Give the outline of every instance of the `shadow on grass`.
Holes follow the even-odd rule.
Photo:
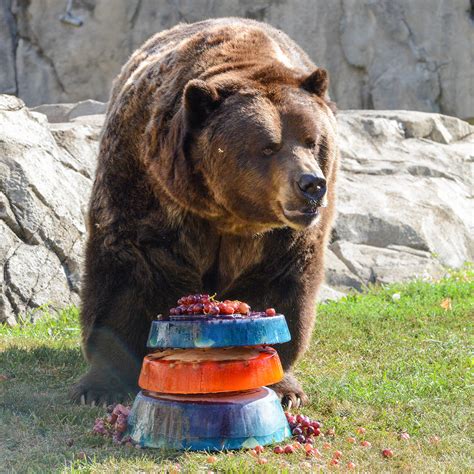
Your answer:
[[[12,346],[2,352],[0,366],[0,373],[7,378],[2,384],[3,397],[0,406],[17,414],[24,414],[31,417],[36,421],[50,417],[60,408],[71,404],[67,397],[67,389],[86,368],[79,348],[53,348],[46,346],[39,346],[30,349],[16,346]]]
[[[104,407],[80,406],[71,402],[68,397],[68,389],[87,368],[79,348],[41,346],[30,349],[13,346],[3,352],[0,363],[0,374],[7,378],[1,382],[0,412],[2,420],[0,436],[4,441],[0,449],[0,457],[6,461],[5,467],[11,471],[23,471],[25,467],[44,472],[66,466],[76,467],[84,464],[83,457],[96,463],[107,463],[108,459],[138,459],[154,463],[179,459],[183,453],[158,450],[141,450],[113,444],[111,439],[92,434],[92,430],[95,418],[105,416],[106,412]],[[124,402],[130,404],[132,399]]]

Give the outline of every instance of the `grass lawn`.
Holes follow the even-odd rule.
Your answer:
[[[358,471],[373,472],[415,471],[420,472],[474,472],[472,402],[473,398],[472,359],[474,308],[474,270],[471,266],[434,283],[421,281],[383,288],[372,288],[364,294],[350,295],[341,301],[320,306],[311,348],[297,367],[297,373],[311,399],[311,404],[300,411],[323,421],[325,429],[335,427],[336,435],[315,442],[325,457],[307,461],[302,451],[289,455],[276,455],[267,447],[263,455],[269,462],[260,466],[248,452],[218,453],[216,462],[209,465],[207,453],[173,453],[114,446],[110,440],[91,434],[95,417],[104,415],[105,409],[71,405],[66,396],[67,389],[85,368],[79,347],[80,334],[77,309],[65,310],[58,319],[47,318],[35,324],[0,329],[0,472],[178,472],[174,465],[179,464],[182,472],[310,472],[318,469],[329,470],[328,463],[335,449],[342,450],[341,470],[346,470],[347,461],[355,462]],[[383,459],[381,449],[390,447],[395,454],[393,458]],[[366,449],[359,444],[362,439],[370,440],[372,447]],[[409,432],[409,441],[398,438],[401,431]],[[357,427],[366,427],[365,437],[356,433]],[[357,436],[357,444],[347,443],[346,437]],[[323,442],[332,444],[329,450],[323,450]]]

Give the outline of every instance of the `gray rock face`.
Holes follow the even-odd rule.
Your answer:
[[[17,90],[15,64],[15,50],[14,39],[16,35],[15,22],[10,9],[10,1],[0,0],[0,93],[15,94]]]
[[[30,311],[49,303],[54,308],[77,303],[80,284],[80,272],[85,232],[84,216],[91,187],[95,164],[100,126],[81,123],[49,124],[44,115],[30,112],[18,98],[0,95],[0,214],[2,226],[0,230],[0,258],[2,265],[0,288],[0,320],[14,321],[14,315]]]
[[[415,112],[348,111],[339,116],[340,143],[342,154],[342,170],[339,183],[338,217],[335,232],[339,240],[381,248],[402,246],[432,254],[444,265],[456,267],[474,258],[473,167],[473,128],[466,123],[451,117]]]
[[[63,263],[54,252],[47,250],[46,246],[20,243],[8,258],[5,265],[5,278],[8,283],[10,300],[17,312],[24,314],[32,309],[46,305],[50,305],[55,309],[79,302],[76,294],[69,291],[63,268]]]
[[[474,259],[474,214],[473,210],[474,174],[474,127],[453,117],[418,112],[398,111],[348,111],[339,114],[339,142],[342,158],[338,189],[338,215],[327,261],[326,277],[328,284],[337,289],[351,287],[359,289],[370,283],[389,283],[427,276],[437,277],[443,272],[443,266],[456,267]]]
[[[443,272],[441,265],[427,252],[415,251],[410,247],[383,248],[343,241],[338,241],[331,245],[331,249],[339,260],[363,283],[375,283],[388,284],[416,278],[433,277],[440,277]]]
[[[323,0],[222,0],[218,2],[207,0],[154,1],[146,0],[84,1],[73,2],[72,18],[79,21],[60,21],[67,0],[36,0],[31,2],[0,0],[0,92],[17,93],[29,106],[57,102],[74,102],[90,98],[102,101],[107,100],[112,80],[133,50],[154,33],[173,26],[180,22],[194,22],[213,17],[238,16],[265,21],[285,31],[303,47],[317,64],[327,68],[334,79],[331,86],[333,97],[341,108],[405,109],[444,113],[464,118],[474,118],[474,32],[470,0],[342,0],[338,2]]]
[[[474,128],[457,119],[437,114],[401,111],[362,111],[341,112],[338,117],[342,160],[338,189],[338,216],[326,260],[326,284],[320,291],[320,300],[336,299],[352,288],[359,290],[372,283],[387,283],[443,274],[445,265],[456,267],[474,259],[474,219],[473,206]],[[16,97],[0,95],[0,263],[0,320],[14,325],[19,313],[42,314],[38,309],[46,305],[55,308],[78,303],[83,247],[86,233],[84,219],[93,178],[100,131],[105,116],[94,113],[105,109],[105,103],[70,104],[67,108],[50,106],[30,111]],[[69,121],[57,122],[60,117]]]
[[[31,111],[37,112],[46,115],[49,122],[52,123],[61,123],[68,122],[77,117],[104,114],[106,111],[106,104],[104,103],[89,99],[75,103],[45,104],[32,108]]]

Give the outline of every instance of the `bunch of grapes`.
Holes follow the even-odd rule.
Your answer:
[[[320,436],[322,423],[316,420],[312,420],[308,417],[300,414],[296,415],[293,415],[289,413],[285,413],[288,422],[293,435],[298,442],[303,443],[313,443],[313,438]]]
[[[177,307],[171,308],[169,312],[171,316],[182,315],[208,315],[217,316],[238,314],[244,316],[256,315],[261,313],[252,312],[250,307],[247,303],[237,300],[227,300],[221,301],[214,298],[216,297],[206,294],[196,294],[182,297],[177,302]],[[276,313],[273,308],[269,308],[263,314],[269,316],[274,316]]]
[[[213,296],[206,294],[195,294],[182,297],[177,302],[177,306],[169,310],[170,316],[187,315],[204,315],[219,316],[240,315],[244,317],[249,316],[275,316],[276,312],[274,308],[267,308],[265,312],[252,312],[250,306],[246,303],[239,300],[226,300],[222,301],[218,300]]]
[[[293,436],[294,442],[295,443],[284,446],[276,446],[273,450],[274,453],[279,454],[291,454],[301,449],[305,452],[307,457],[311,457],[322,458],[322,453],[314,446],[315,438],[320,436],[322,424],[320,421],[312,420],[308,417],[300,414],[294,415],[287,412],[285,414]],[[336,460],[343,454],[338,451],[336,451],[334,455]]]
[[[112,438],[114,443],[132,446],[133,442],[129,436],[124,436],[124,434],[127,429],[127,420],[130,413],[130,408],[118,403],[117,405],[111,405],[107,407],[107,416],[103,418],[97,418],[92,431],[96,434]]]
[[[198,294],[181,297],[177,302],[178,306],[170,309],[170,315],[214,315],[212,316],[225,315],[240,314],[245,316],[250,314],[250,306],[243,302],[236,300],[232,301],[230,300],[220,301],[207,294]]]

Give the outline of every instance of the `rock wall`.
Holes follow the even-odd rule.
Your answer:
[[[325,286],[321,298],[335,297],[351,288],[360,289],[371,283],[387,283],[420,277],[441,275],[445,266],[459,266],[465,261],[474,261],[474,214],[472,210],[474,183],[474,127],[458,119],[437,114],[400,111],[346,111],[338,115],[342,164],[339,182],[338,216],[328,254]],[[78,303],[83,247],[86,233],[84,218],[94,173],[100,131],[104,117],[104,104],[88,101],[77,104],[42,106],[30,111],[18,98],[0,94],[0,263],[0,320],[14,325],[20,313],[41,314],[38,309],[46,305],[55,308]]]
[[[0,92],[18,94],[29,106],[57,102],[74,102],[86,99],[107,100],[112,80],[132,51],[151,35],[180,22],[193,22],[212,17],[239,16],[266,21],[286,32],[303,47],[317,64],[328,68],[332,76],[331,91],[340,108],[405,109],[442,113],[463,118],[474,118],[474,11],[469,0],[181,0],[73,0],[71,11],[65,14],[67,0],[0,0]]]
[[[50,304],[54,309],[79,302],[78,296],[83,246],[86,231],[84,217],[95,168],[100,129],[103,121],[103,115],[95,124],[92,115],[85,124],[78,118],[69,123],[49,124],[45,115],[29,111],[20,100],[12,96],[0,95],[0,260],[2,268],[0,275],[0,321],[15,322],[17,316]]]

